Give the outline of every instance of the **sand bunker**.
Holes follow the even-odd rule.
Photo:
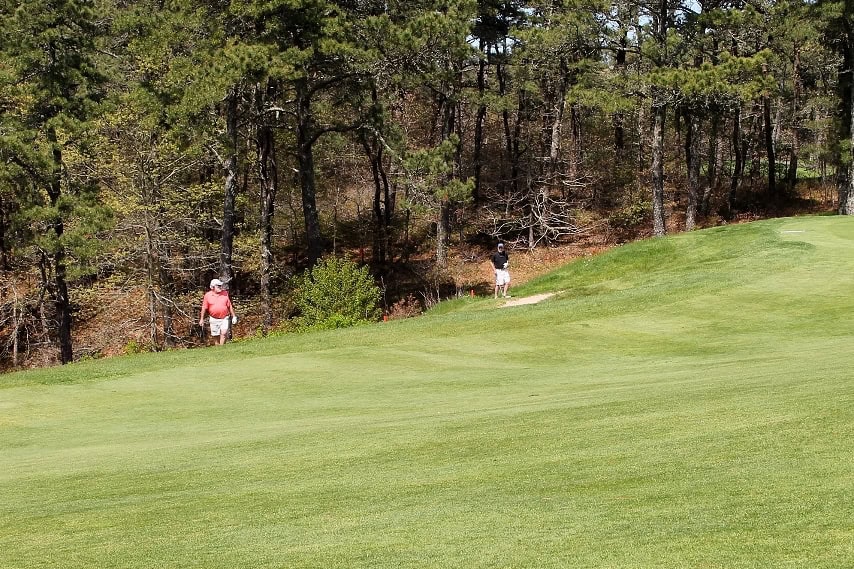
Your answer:
[[[556,293],[544,293],[526,297],[507,299],[505,303],[500,306],[501,308],[524,305],[535,304],[551,297]]]

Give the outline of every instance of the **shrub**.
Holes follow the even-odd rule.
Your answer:
[[[145,353],[153,351],[150,345],[135,339],[130,339],[125,345],[122,352],[126,355],[134,354]]]
[[[649,225],[651,221],[651,216],[652,206],[651,202],[640,200],[636,200],[611,213],[608,219],[609,225],[613,233],[618,240],[629,240],[635,237],[638,230],[641,226]]]
[[[366,267],[360,267],[348,259],[330,257],[320,261],[314,268],[297,278],[297,289],[295,295],[295,302],[301,314],[298,321],[301,328],[324,329],[341,328],[376,320],[381,316],[380,301],[381,293]]]
[[[405,297],[392,304],[388,312],[388,316],[390,320],[401,319],[412,317],[422,314],[422,309],[421,305],[414,295],[411,293]]]

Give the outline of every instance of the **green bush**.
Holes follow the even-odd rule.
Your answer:
[[[343,328],[379,319],[381,315],[380,303],[381,293],[366,267],[360,267],[355,263],[347,259],[329,257],[319,262],[314,268],[297,278],[297,289],[295,295],[295,302],[301,314],[298,320],[300,328],[323,329]]]
[[[611,213],[608,218],[608,223],[615,236],[620,240],[632,239],[638,228],[649,224],[651,220],[652,202],[641,200],[635,200],[625,205],[621,208]]]

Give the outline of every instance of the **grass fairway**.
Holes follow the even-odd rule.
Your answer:
[[[514,291],[514,295],[562,291],[541,304],[497,310],[494,299],[457,299],[421,318],[335,332],[297,335],[199,350],[128,357],[0,377],[0,566],[4,568],[587,568],[851,568],[854,564],[854,381],[850,363],[854,336],[854,218],[810,217],[731,226],[634,244],[571,265]]]

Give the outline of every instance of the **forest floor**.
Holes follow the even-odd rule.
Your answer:
[[[615,243],[609,241],[601,234],[577,242],[550,246],[543,246],[533,249],[509,249],[511,282],[513,286],[518,286],[576,259],[592,256],[613,247]],[[458,288],[464,293],[474,289],[477,294],[492,294],[494,279],[491,257],[495,251],[471,247],[458,247],[453,249],[449,258],[448,273]]]

